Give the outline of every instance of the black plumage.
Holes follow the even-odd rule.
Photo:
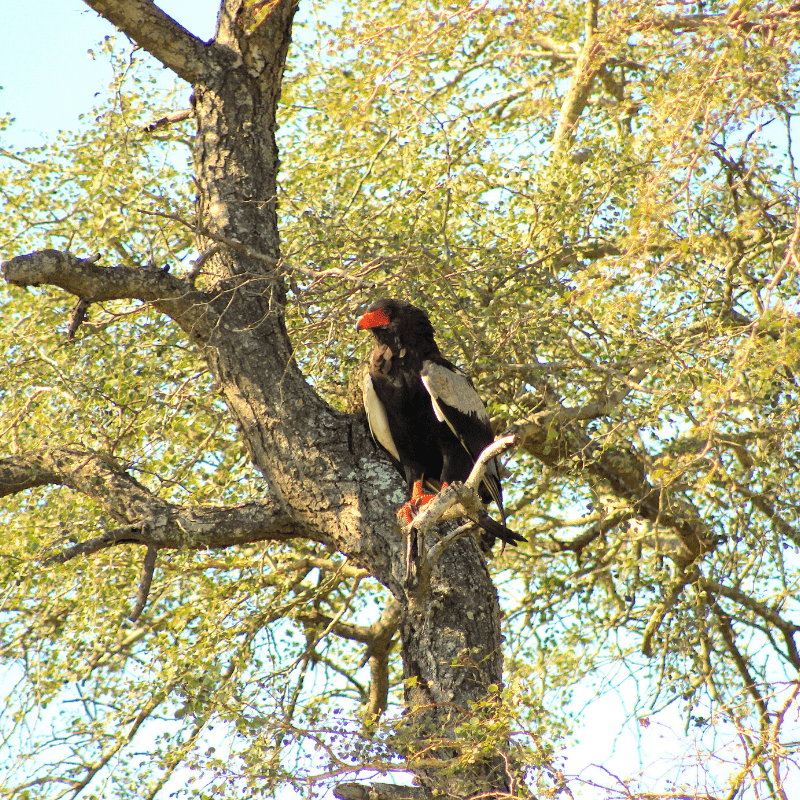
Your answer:
[[[370,330],[376,340],[369,371],[363,386],[364,403],[373,437],[386,451],[407,482],[410,500],[401,508],[401,514],[408,522],[433,495],[428,493],[454,481],[465,481],[480,454],[494,439],[488,415],[472,383],[462,371],[442,355],[436,343],[433,327],[425,312],[404,301],[383,299],[370,306],[358,321],[358,330]],[[488,465],[479,492],[484,503],[495,501],[505,521],[498,462],[494,458]],[[475,520],[483,530],[483,543],[488,549],[496,538],[512,544],[525,539],[484,513]]]

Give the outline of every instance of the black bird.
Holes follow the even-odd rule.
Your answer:
[[[494,439],[487,412],[470,380],[462,371],[442,355],[435,341],[433,328],[426,313],[408,302],[383,298],[370,306],[357,323],[358,330],[370,330],[376,340],[369,371],[365,377],[363,387],[364,403],[372,436],[388,454],[406,480],[410,497],[399,511],[407,524],[434,495],[429,491],[438,491],[451,482],[466,480],[480,454]],[[474,521],[483,529],[482,542],[484,549],[490,549],[496,537],[505,543],[515,544],[525,539],[483,512]],[[488,463],[479,493],[484,504],[495,500],[505,522],[499,466],[495,458]]]

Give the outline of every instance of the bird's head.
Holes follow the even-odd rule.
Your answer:
[[[380,343],[390,345],[394,344],[413,349],[423,356],[439,350],[434,341],[434,330],[426,313],[408,302],[392,299],[381,299],[371,305],[357,321],[357,330],[370,330]]]
[[[357,330],[372,330],[393,327],[398,330],[402,321],[404,310],[415,308],[409,303],[392,299],[381,299],[371,305],[357,321]]]

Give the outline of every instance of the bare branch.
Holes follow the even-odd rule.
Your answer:
[[[515,445],[517,440],[514,435],[508,435],[487,446],[478,457],[466,482],[454,482],[442,489],[403,530],[406,540],[406,583],[410,583],[416,567],[414,553],[419,555],[418,598],[424,597],[428,591],[432,568],[447,548],[478,524],[478,518],[489,518],[477,492],[488,465],[491,460]],[[460,527],[435,544],[429,553],[425,552],[425,535],[439,522],[464,517],[470,519],[469,523]]]
[[[172,112],[156,120],[144,127],[145,133],[151,133],[155,131],[169,126],[185,120],[193,116],[194,110],[190,108]]]
[[[136,602],[129,616],[129,621],[134,624],[140,616],[146,605],[150,590],[154,573],[158,550],[152,544],[148,545],[146,554],[143,563],[142,574]]]
[[[489,462],[494,458],[506,452],[516,445],[517,439],[515,435],[507,435],[486,447],[478,457],[466,481],[462,484],[454,482],[437,494],[414,519],[411,526],[424,534],[439,522],[476,514],[483,506],[478,496],[477,492]]]
[[[187,273],[187,279],[193,282],[199,274],[205,264],[214,256],[222,250],[223,245],[217,242],[215,242],[202,253],[192,262],[191,267]]]
[[[163,64],[189,83],[194,84],[206,77],[216,68],[216,64],[209,56],[209,46],[188,31],[149,0],[83,0],[86,4],[145,49]]]
[[[80,298],[77,303],[72,312],[67,332],[68,341],[74,339],[75,334],[80,326],[86,319],[90,301],[84,298]]]
[[[571,540],[564,541],[552,536],[552,543],[548,549],[552,552],[558,552],[572,551],[580,562],[583,550],[596,540],[607,533],[622,522],[631,517],[632,512],[624,511],[611,514],[587,528],[583,533]]]
[[[97,262],[98,258],[81,259],[71,253],[49,249],[15,257],[2,263],[0,270],[8,284],[24,287],[47,285],[56,286],[90,303],[121,299],[136,299],[149,302],[180,324],[182,328],[196,336],[206,334],[213,321],[209,304],[210,296],[198,291],[188,282],[161,270],[121,266],[113,267],[100,266]]]
[[[426,562],[429,568],[436,564],[447,548],[451,546],[456,541],[475,528],[475,523],[471,521],[452,531],[433,546],[427,553]]]
[[[538,32],[532,34],[529,38],[532,43],[537,45],[547,52],[543,54],[547,57],[553,58],[560,61],[567,61],[574,62],[578,57],[577,51],[578,49],[577,44],[573,47],[572,43],[567,43]],[[529,51],[524,55],[530,55]]]
[[[517,437],[512,434],[496,440],[482,451],[475,463],[471,472],[464,484],[465,487],[473,491],[477,491],[485,474],[487,468],[490,461],[499,456],[516,446],[517,442]]]
[[[334,787],[334,796],[340,800],[426,800],[431,797],[430,793],[424,789],[416,787],[381,783],[377,783],[370,785],[365,785],[353,783],[344,783]]]

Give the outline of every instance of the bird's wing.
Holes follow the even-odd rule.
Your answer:
[[[443,365],[426,359],[421,370],[421,379],[431,398],[434,412],[438,420],[447,424],[450,429],[475,462],[482,450],[494,440],[488,414],[479,396],[466,376]],[[483,482],[500,509],[503,509],[499,478],[499,468],[495,458],[487,466],[486,474]],[[465,416],[466,420],[458,419],[453,410]]]
[[[385,449],[397,462],[401,461],[398,451],[391,433],[385,407],[375,391],[371,375],[367,372],[363,380],[362,389],[364,405],[370,430],[375,441]]]
[[[477,393],[465,375],[454,371],[442,365],[426,360],[423,364],[421,375],[422,381],[431,397],[434,411],[438,420],[447,423],[456,436],[460,438],[459,432],[455,430],[451,421],[447,417],[443,409],[442,404],[449,406],[465,415],[473,415],[485,425],[489,426],[489,418],[485,408]]]

